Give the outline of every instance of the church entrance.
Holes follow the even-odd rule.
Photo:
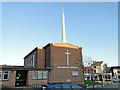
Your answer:
[[[16,73],[16,80],[15,85],[16,87],[21,86],[26,86],[27,76],[28,71],[26,70],[17,70]]]

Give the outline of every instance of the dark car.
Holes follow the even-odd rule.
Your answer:
[[[86,90],[78,85],[69,83],[65,83],[63,84],[48,84],[42,85],[41,89],[44,90]]]

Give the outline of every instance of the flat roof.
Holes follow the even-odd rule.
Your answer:
[[[31,67],[27,68],[29,67],[19,66],[0,66],[0,69],[3,70],[51,70],[50,66],[49,68],[31,68],[33,67],[29,68]]]

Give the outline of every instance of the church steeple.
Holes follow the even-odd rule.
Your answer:
[[[63,10],[62,15],[62,43],[66,43],[66,39],[65,26],[65,20],[64,13],[64,9],[61,10]]]

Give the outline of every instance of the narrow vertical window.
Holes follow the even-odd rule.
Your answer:
[[[34,66],[35,55],[33,55],[33,60],[32,65]]]
[[[0,71],[0,80],[2,80],[2,71]]]
[[[42,79],[42,71],[38,71],[38,79]]]
[[[47,79],[47,71],[43,71],[43,79]]]
[[[9,76],[9,72],[8,71],[4,71],[3,80],[8,80]]]
[[[33,62],[32,59],[33,57],[31,55],[31,59],[30,61],[31,67]]]
[[[37,79],[37,72],[35,71],[33,71],[33,79]]]

